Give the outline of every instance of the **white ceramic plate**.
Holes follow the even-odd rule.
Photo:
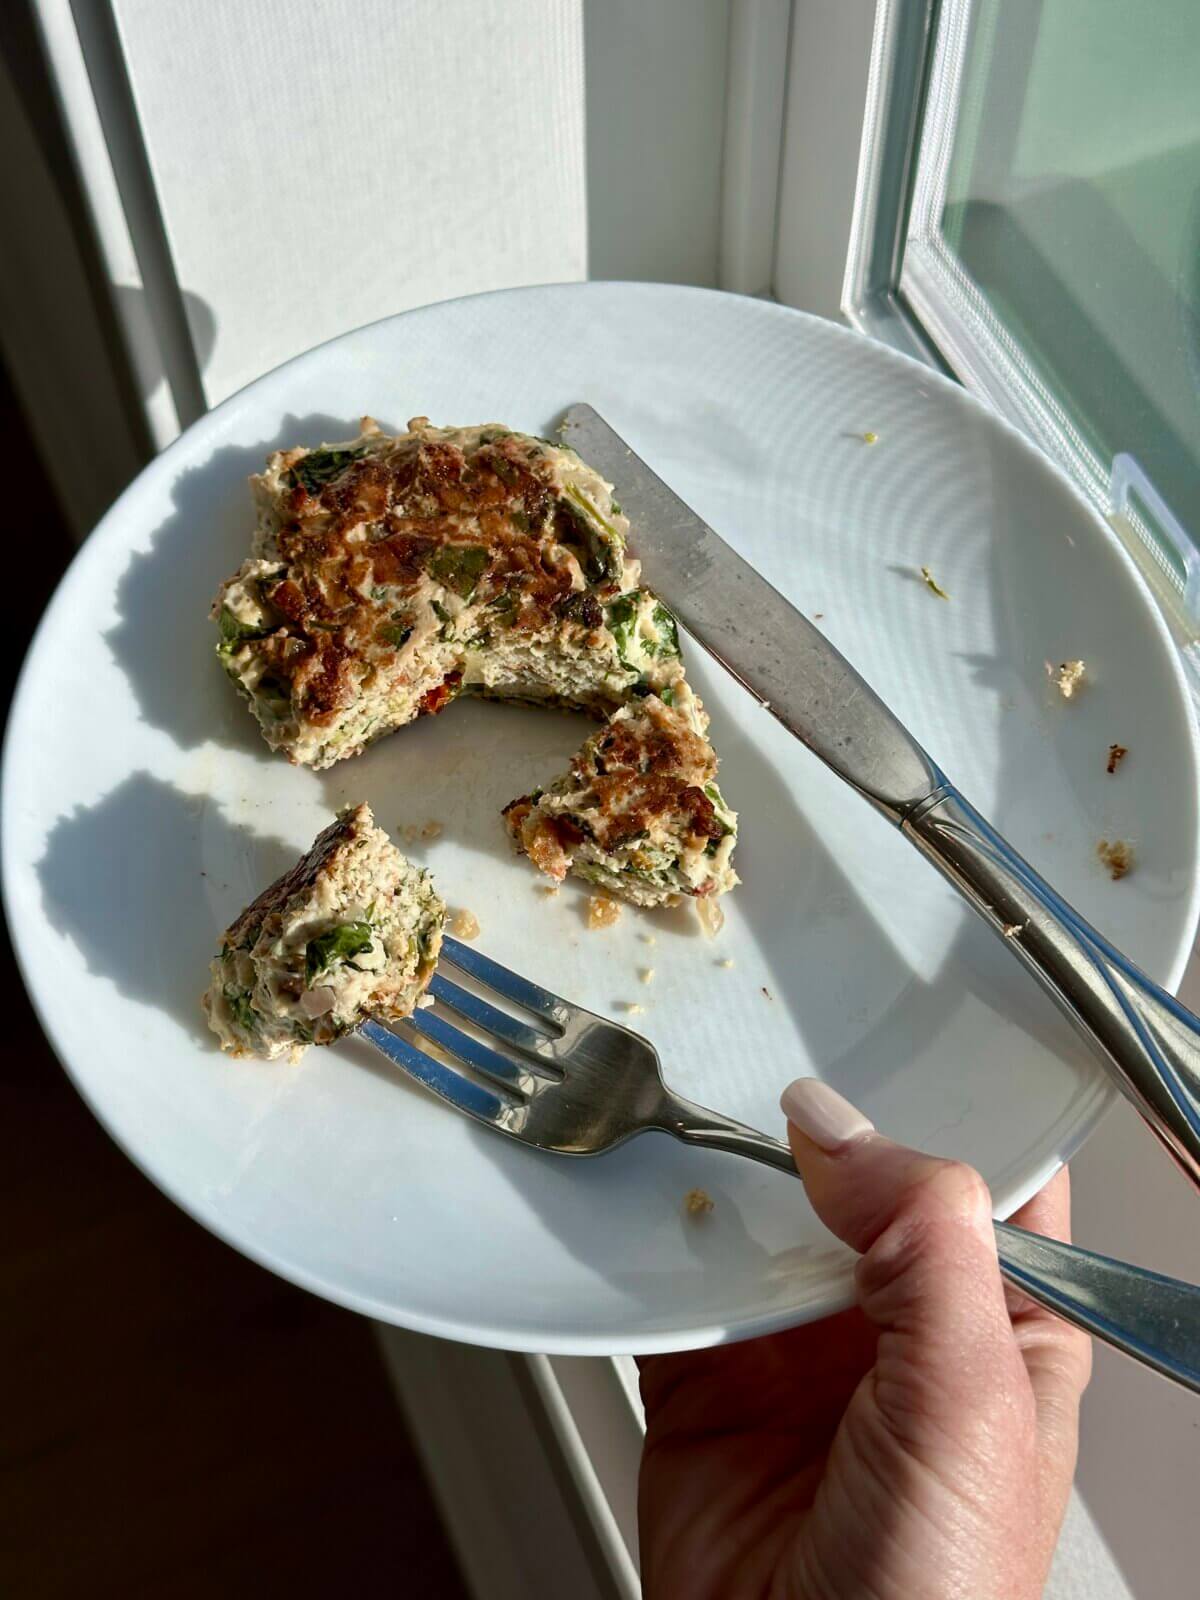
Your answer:
[[[711,710],[724,790],[742,815],[741,874],[723,935],[707,944],[688,913],[626,916],[612,931],[587,932],[577,889],[547,899],[504,842],[498,808],[556,771],[587,730],[573,717],[462,703],[321,776],[270,756],[214,659],[208,597],[244,555],[251,518],[244,479],[276,445],[344,438],[364,411],[397,428],[418,411],[443,424],[494,420],[544,434],[571,401],[590,400],[686,498],[823,627],[976,802],[1077,906],[1162,982],[1179,980],[1196,917],[1197,757],[1188,698],[1171,644],[1128,558],[1044,457],[954,386],[850,332],[762,302],[669,286],[588,285],[517,291],[441,305],[358,331],[292,361],[206,416],[132,484],[83,549],[45,617],[20,687],[8,738],[2,830],[8,911],[25,977],[60,1057],[113,1137],[179,1204],[245,1253],[331,1299],[412,1328],[495,1345],[583,1353],[659,1350],[714,1342],[825,1314],[848,1299],[849,1259],[812,1218],[799,1186],[739,1158],[697,1153],[654,1134],[591,1163],[540,1157],[471,1124],[407,1083],[357,1041],[310,1053],[300,1067],[229,1062],[216,1051],[197,1005],[218,933],[346,801],[367,797],[384,826],[440,819],[444,836],[417,848],[449,901],[475,911],[488,953],[603,1013],[638,1000],[670,1082],[695,1099],[779,1133],[778,1091],[799,1072],[825,1075],[895,1137],[975,1163],[1006,1214],[1076,1148],[1112,1095],[1067,1028],[998,942],[906,844],[692,648],[690,673]],[[1070,705],[1050,689],[1043,663],[1085,657],[1091,685]],[[1136,841],[1137,870],[1113,884],[1094,856],[1101,835]],[[698,1184],[716,1200],[709,1218],[687,1220],[680,1202]],[[1131,749],[1118,777],[1103,770],[1110,741]],[[916,574],[925,564],[952,597],[938,600]]]

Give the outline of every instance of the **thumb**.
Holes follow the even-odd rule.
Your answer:
[[[878,1403],[896,1419],[920,1417],[933,1424],[943,1418],[952,1433],[960,1430],[964,1416],[990,1413],[988,1402],[1010,1396],[1022,1370],[999,1273],[988,1190],[981,1177],[969,1167],[924,1155],[881,1137],[863,1114],[819,1079],[799,1079],[781,1097],[795,1162],[817,1214],[831,1231],[863,1256],[856,1268],[857,1295],[864,1314],[880,1330],[879,1365],[890,1381],[877,1387]]]

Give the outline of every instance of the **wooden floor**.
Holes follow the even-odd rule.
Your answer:
[[[5,1020],[0,1097],[0,1592],[5,1600],[230,1597],[401,1595],[466,1600],[463,1587],[366,1323],[276,1279],[216,1241],[166,1201],[111,1144],[75,1093],[42,1037],[5,947],[0,992]],[[38,567],[19,630],[29,632],[69,544],[37,496]],[[19,450],[20,419],[0,384],[0,417],[12,459]],[[9,669],[19,645],[10,608],[5,643]],[[4,527],[8,548],[21,549],[28,531]]]

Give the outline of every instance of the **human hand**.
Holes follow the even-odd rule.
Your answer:
[[[831,1088],[815,1080],[798,1080],[782,1096],[794,1158],[819,1217],[862,1256],[855,1269],[858,1309],[773,1336],[709,1350],[646,1358],[639,1364],[648,1427],[639,1487],[642,1572],[647,1600],[1035,1600],[1042,1593],[1074,1473],[1079,1403],[1090,1372],[1090,1340],[1001,1283],[987,1188],[973,1170],[893,1145]],[[1069,1237],[1069,1187],[1065,1169],[1012,1220],[1058,1239]]]

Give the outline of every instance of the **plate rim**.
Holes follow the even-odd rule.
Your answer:
[[[109,1138],[164,1196],[216,1237],[262,1267],[344,1308],[420,1333],[510,1351],[540,1350],[555,1355],[607,1356],[677,1352],[762,1336],[837,1313],[853,1304],[853,1252],[846,1247],[842,1267],[830,1269],[831,1286],[815,1306],[789,1306],[627,1338],[603,1334],[567,1333],[403,1311],[375,1297],[349,1290],[227,1228],[198,1199],[184,1198],[151,1153],[135,1153],[73,1070],[50,1011],[51,996],[43,996],[16,935],[11,885],[22,864],[14,860],[11,769],[15,762],[16,739],[42,649],[59,610],[124,521],[126,501],[156,479],[172,480],[175,456],[210,431],[253,390],[314,359],[330,347],[354,341],[412,316],[485,300],[623,293],[746,305],[752,315],[805,324],[824,338],[861,350],[868,343],[882,365],[908,372],[983,417],[1034,464],[1064,487],[1111,550],[1152,622],[1185,714],[1194,793],[1200,796],[1200,716],[1179,648],[1141,570],[1116,533],[1059,464],[1007,419],[950,377],[849,327],[806,311],[706,286],[601,279],[502,288],[412,307],[352,328],[299,352],[245,384],[195,420],[137,473],[91,530],[61,576],[28,644],[14,687],[0,753],[0,899],[16,963],[32,1008],[62,1070]],[[1064,1140],[1065,1157],[1051,1157],[1014,1188],[996,1214],[1010,1216],[1076,1154],[1122,1095],[1098,1067],[1100,1094]],[[1174,993],[1187,966],[1200,922],[1200,872],[1193,872],[1180,936],[1162,982]],[[1196,852],[1200,860],[1200,811],[1197,807]]]

